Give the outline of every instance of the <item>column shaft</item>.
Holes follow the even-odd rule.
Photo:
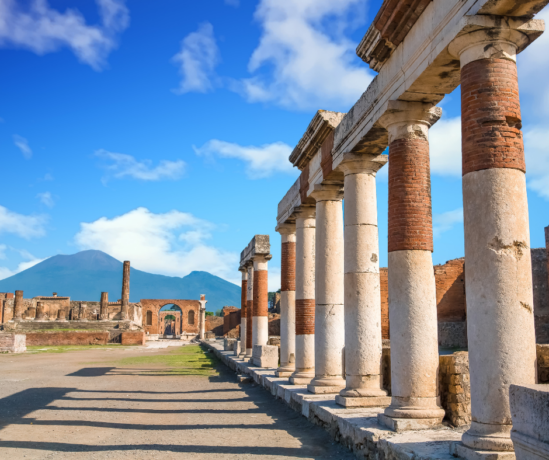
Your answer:
[[[268,263],[265,257],[256,255],[253,260],[253,268],[254,272],[253,277],[253,339],[252,341],[253,345],[266,345],[268,341]]]
[[[346,385],[343,376],[343,350],[345,345],[344,330],[344,286],[343,274],[344,268],[342,186],[330,185],[328,186],[316,186],[312,194],[316,201],[316,241],[315,270],[316,274],[315,289],[315,377],[308,386],[309,391],[315,393],[333,393],[338,392]]]
[[[511,59],[485,58],[465,62],[462,55],[462,111],[463,195],[464,212],[468,340],[471,386],[472,426],[462,437],[463,444],[474,449],[504,451],[514,449],[509,437],[512,425],[509,401],[509,384],[527,385],[536,383],[536,356],[528,208],[525,175],[525,167],[516,63]]]
[[[23,303],[23,291],[21,290],[16,290],[15,292],[14,309],[13,320],[16,321],[21,321],[24,308]]]
[[[246,351],[245,358],[252,358],[253,348],[253,336],[254,332],[253,327],[253,286],[254,274],[253,265],[251,262],[247,267],[247,276],[248,280],[247,287],[247,311],[246,318],[247,316],[246,329],[247,332],[246,337],[246,346],[245,344]]]
[[[281,268],[280,331],[281,342],[280,345],[280,366],[275,374],[279,377],[289,377],[295,370],[295,277],[296,255],[296,244],[295,225],[291,224],[286,224],[283,226],[278,226],[277,231],[282,235]]]
[[[296,336],[295,349],[295,371],[290,378],[290,382],[297,385],[308,384],[314,378],[315,354],[314,348],[315,322],[315,263],[316,211],[314,207],[303,207],[297,212],[296,223],[296,287],[295,296],[296,300],[295,311],[295,332]]]
[[[100,304],[100,320],[108,320],[108,292],[103,292],[101,293]]]
[[[121,320],[129,320],[129,298],[130,276],[130,261],[124,261],[123,268],[123,276],[122,289],[121,304],[122,302],[121,311]]]
[[[241,299],[241,326],[240,333],[241,351],[240,356],[244,356],[246,353],[246,346],[247,324],[247,282],[248,275],[245,267],[241,267],[242,278]]]

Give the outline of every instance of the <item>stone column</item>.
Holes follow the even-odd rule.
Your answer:
[[[45,308],[42,302],[37,302],[36,313],[36,315],[35,320],[40,321],[44,321],[47,319],[45,311]]]
[[[343,210],[342,206],[343,190],[342,185],[324,185],[316,184],[311,196],[316,200],[315,297],[315,377],[307,387],[309,392],[316,393],[338,393],[345,385],[343,363],[344,359],[343,352],[345,346],[344,327],[344,257],[343,234]]]
[[[16,321],[22,321],[22,316],[24,311],[23,298],[23,291],[21,290],[16,290],[15,292],[14,309],[14,315],[13,320]]]
[[[130,261],[124,261],[123,266],[123,273],[122,292],[121,303],[122,301],[121,314],[121,320],[129,320],[129,299],[130,277]]]
[[[347,154],[340,167],[344,173],[345,206],[344,221],[345,225],[344,270],[345,354],[346,387],[336,398],[337,403],[346,407],[375,407],[388,406],[392,400],[382,388],[381,368],[382,348],[380,280],[379,267],[379,250],[377,217],[376,172],[387,163],[387,155]]]
[[[284,224],[277,227],[276,231],[280,233],[282,238],[281,259],[281,286],[280,309],[280,366],[275,373],[279,377],[289,377],[295,370],[295,335],[296,331],[295,293],[296,242],[296,228],[295,224]]]
[[[296,295],[295,332],[296,336],[295,349],[295,371],[290,378],[291,383],[297,385],[309,384],[314,377],[315,359],[315,251],[316,225],[316,207],[301,207],[296,213]]]
[[[248,276],[246,267],[240,267],[239,270],[242,274],[241,302],[241,327],[240,332],[241,352],[239,356],[243,358],[246,353],[246,346],[247,324],[247,304]]]
[[[441,109],[430,104],[391,101],[388,112],[381,119],[389,133],[389,174],[388,277],[391,350],[391,375],[392,397],[391,404],[379,418],[381,422],[393,430],[400,429],[398,419],[407,419],[407,429],[420,429],[439,425],[445,414],[440,405],[437,380],[439,363],[437,319],[436,287],[432,259],[433,247],[428,130],[441,116]]]
[[[246,329],[247,333],[246,335],[245,354],[245,358],[252,358],[253,350],[253,288],[254,272],[253,267],[253,263],[249,262],[247,266],[247,276],[248,280],[247,287],[247,298],[246,296],[247,307],[246,318],[247,316]]]
[[[66,321],[66,312],[64,308],[59,308],[58,311],[57,321]]]
[[[253,330],[253,346],[258,345],[267,345],[268,339],[268,261],[270,257],[262,255],[256,255],[253,259],[253,320],[252,324]]]
[[[497,28],[473,32],[459,37],[450,46],[449,51],[461,60],[463,197],[465,241],[467,324],[471,389],[472,425],[462,438],[464,447],[458,454],[467,458],[477,458],[478,451],[513,451],[510,435],[512,425],[509,397],[509,384],[525,385],[536,384],[536,354],[528,207],[525,176],[525,164],[516,61],[517,46],[524,46],[525,35],[517,31]]]
[[[82,321],[88,321],[87,316],[87,304],[83,303],[81,303],[80,307],[79,316],[79,320]]]
[[[100,306],[100,320],[107,320],[109,319],[108,312],[108,292],[103,292],[101,293]]]
[[[205,336],[205,331],[206,319],[205,315],[206,309],[206,305],[207,301],[204,294],[201,294],[199,303],[200,305],[199,311],[200,315],[200,332],[199,336],[200,340],[204,340]]]

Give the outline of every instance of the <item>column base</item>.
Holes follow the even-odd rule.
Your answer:
[[[275,372],[276,377],[283,378],[284,376],[284,378],[292,376],[295,371],[295,368],[291,368],[287,366],[283,366],[285,367],[279,367]]]
[[[315,377],[310,383],[307,388],[310,393],[319,394],[327,394],[340,393],[346,386],[346,382],[343,378],[335,377]]]
[[[311,381],[311,383],[307,385],[307,391],[314,394],[335,394],[340,393],[340,392],[342,388],[341,386],[322,386],[314,385]]]
[[[289,379],[291,384],[296,385],[308,385],[314,378],[314,371],[312,372],[306,372],[302,371],[298,372],[296,371],[291,375]]]
[[[337,404],[342,406],[351,408],[354,407],[386,407],[390,405],[392,398],[388,396],[380,396],[358,397],[351,397],[347,396],[337,395],[335,400]]]
[[[462,444],[465,446],[477,451],[489,451],[500,452],[504,451],[513,452],[514,450],[513,443],[510,436],[512,427],[511,425],[504,425],[484,423],[480,423],[473,421],[470,428],[462,436]]]
[[[516,458],[515,452],[505,451],[485,451],[475,450],[466,446],[460,442],[455,442],[450,444],[450,454],[456,457],[466,460],[515,460]]]
[[[383,414],[378,414],[377,417],[379,424],[396,432],[412,431],[433,429],[442,427],[442,421],[443,417],[414,419],[412,418],[393,418]]]

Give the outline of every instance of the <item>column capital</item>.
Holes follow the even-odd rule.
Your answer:
[[[466,18],[468,23],[467,32],[455,38],[448,47],[449,54],[459,59],[462,68],[469,63],[477,60],[494,58],[510,60],[516,62],[516,55],[523,50],[544,31],[544,22],[540,20],[526,20],[518,18],[483,16],[471,16]]]
[[[298,206],[294,211],[296,218],[310,218],[314,219],[316,216],[316,207],[314,206]]]
[[[361,174],[359,173],[375,175],[379,169],[381,169],[388,161],[388,156],[381,154],[367,154],[345,153],[339,167],[344,173],[345,176],[353,174]]]
[[[317,201],[341,201],[343,198],[343,185],[331,185],[315,184],[312,193],[309,195]]]
[[[387,111],[379,118],[379,123],[389,131],[389,144],[398,139],[421,139],[428,140],[428,129],[438,121],[442,115],[442,109],[431,103],[411,102],[396,100],[388,102]]]
[[[282,235],[288,235],[295,234],[296,232],[296,224],[294,223],[287,222],[283,224],[278,224],[276,228],[275,227],[275,231]]]
[[[272,254],[257,254],[252,257],[252,260],[254,265],[257,263],[265,263],[272,259]]]

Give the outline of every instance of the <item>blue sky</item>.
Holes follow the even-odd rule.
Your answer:
[[[286,160],[317,109],[348,111],[375,75],[353,52],[381,4],[381,0],[205,0],[197,3],[189,0],[126,1],[118,0],[0,0],[0,63],[0,278],[5,278],[48,257],[97,248],[144,271],[182,277],[193,270],[206,270],[238,284],[238,254],[255,233],[270,233],[272,244],[270,289],[279,288],[280,238],[275,232],[277,204],[299,174]],[[546,140],[549,123],[549,39],[544,35],[518,58],[527,158],[532,247],[543,246],[543,227],[548,225],[549,165]],[[463,255],[463,239],[460,164],[459,88],[441,103],[445,115],[431,131],[432,189],[435,230],[435,264]],[[387,183],[385,170],[378,179],[381,265],[387,264]]]

